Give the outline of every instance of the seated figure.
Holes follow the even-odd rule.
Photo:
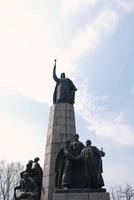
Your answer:
[[[20,185],[14,188],[14,198],[17,200],[25,199],[30,200],[36,200],[37,198],[38,193],[38,189],[34,181],[31,177],[29,177],[27,172],[26,172],[22,174],[22,177],[20,181]]]

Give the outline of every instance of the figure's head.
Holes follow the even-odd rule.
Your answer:
[[[22,175],[25,180],[29,179],[28,178],[28,173],[26,172],[24,172],[23,175]]]
[[[72,142],[68,139],[67,138],[64,142],[65,145],[70,145],[71,143]]]
[[[79,138],[79,134],[75,134],[74,137],[75,140],[78,140]]]
[[[29,160],[28,163],[29,164],[33,164],[33,160]]]
[[[26,168],[32,168],[33,160],[29,160],[26,166]]]
[[[87,140],[86,142],[86,146],[90,146],[92,144],[90,140]]]
[[[65,79],[65,73],[61,73],[61,77],[60,75],[61,79]]]
[[[39,157],[37,157],[34,159],[34,163],[38,162],[40,160]]]

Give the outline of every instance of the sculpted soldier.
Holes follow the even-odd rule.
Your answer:
[[[41,195],[42,183],[43,172],[41,167],[39,163],[37,162],[40,160],[37,156],[34,160],[34,164],[32,169],[33,173],[33,178],[36,184],[38,189],[38,193],[37,200],[40,200]]]
[[[65,73],[62,73],[59,79],[56,74],[56,61],[55,59],[55,63],[53,71],[53,78],[56,82],[56,86],[54,92],[53,98],[53,102],[54,104],[59,103],[69,103],[73,105],[74,103],[75,93],[77,89],[76,88],[72,81],[68,78],[65,77]]]
[[[72,186],[72,179],[74,171],[73,170],[73,161],[75,161],[75,158],[72,153],[71,146],[70,147],[71,143],[71,141],[70,140],[66,140],[63,147],[58,154],[56,160],[55,172],[56,174],[56,183],[55,183],[57,188],[65,188],[63,189],[71,188]]]
[[[29,160],[27,164],[26,163],[26,167],[25,172],[24,170],[21,174],[23,175],[23,173],[27,172],[28,176],[32,178],[33,176],[33,169],[32,171],[33,160]]]
[[[103,169],[102,168],[102,161],[101,157],[106,155],[105,154],[102,150],[100,150],[96,147],[91,145],[91,141],[89,140],[86,141],[86,146],[82,151],[81,156],[80,154],[79,159],[82,158],[84,169],[84,183],[83,187],[86,188],[100,188],[104,186],[104,182],[102,176]]]
[[[66,188],[64,189],[71,188],[82,188],[83,184],[83,176],[82,171],[83,173],[82,164],[82,160],[81,158],[77,159],[77,158],[81,153],[81,152],[84,147],[83,143],[79,141],[79,136],[80,135],[76,134],[74,136],[74,142],[69,141],[71,140],[66,140],[63,147],[58,154],[56,160],[55,172],[56,174],[56,187],[59,188]]]
[[[82,160],[80,159],[79,158],[78,162],[73,162],[73,172],[74,170],[73,177],[73,188],[82,188],[83,184],[83,171]],[[80,135],[76,134],[74,136],[74,142],[71,143],[71,147],[73,154],[73,155],[76,159],[81,153],[83,148],[84,148],[84,144],[83,143],[79,141],[79,136]]]

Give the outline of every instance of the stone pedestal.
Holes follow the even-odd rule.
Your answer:
[[[86,193],[88,192],[84,193],[85,192],[79,193],[70,193],[66,192],[68,193],[54,193],[53,195],[53,199],[51,200],[110,200],[110,196],[109,193],[104,192],[100,192]]]
[[[41,200],[52,200],[55,184],[55,163],[56,157],[64,142],[66,138],[67,139],[73,140],[73,135],[76,134],[75,121],[74,109],[73,105],[71,105],[67,103],[59,103],[54,105],[53,105],[50,110],[47,137],[46,143],[45,160],[44,167],[43,184],[42,195]]]

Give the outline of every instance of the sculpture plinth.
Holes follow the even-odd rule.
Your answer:
[[[103,192],[85,192],[83,191],[82,193],[78,192],[79,193],[68,193],[70,192],[62,193],[54,193],[53,198],[53,200],[110,200],[110,198],[109,193]]]
[[[77,134],[76,133],[75,123],[74,106],[68,103],[59,103],[54,105],[53,105],[50,110],[48,128],[46,144],[45,159],[44,168],[43,185],[42,196],[41,200],[52,200],[55,184],[55,163],[56,157],[64,142],[66,138],[67,139],[73,140],[73,135]]]

